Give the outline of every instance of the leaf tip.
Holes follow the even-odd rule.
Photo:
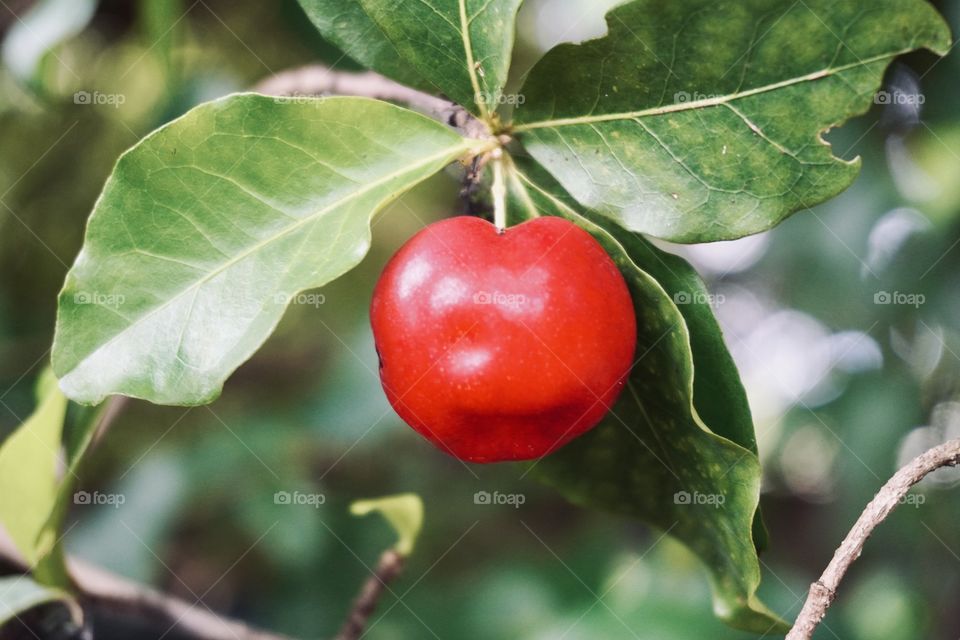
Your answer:
[[[422,500],[419,495],[412,493],[396,495],[373,499],[355,501],[350,506],[350,513],[355,516],[365,516],[373,512],[380,512],[397,534],[398,538],[395,548],[400,555],[407,557],[412,553],[423,522],[424,508]]]

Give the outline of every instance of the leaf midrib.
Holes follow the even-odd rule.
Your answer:
[[[737,100],[804,83],[818,80],[835,75],[854,68],[865,66],[910,52],[914,48],[908,48],[889,53],[881,54],[849,64],[816,71],[804,75],[740,92],[699,100],[629,112],[623,112],[591,116],[584,116],[547,120],[513,126],[513,131],[520,132],[546,128],[553,128],[640,118],[712,107],[722,105]]]
[[[474,91],[474,99],[480,112],[481,116],[485,119],[489,118],[489,112],[486,103],[486,98],[483,94],[475,66],[475,59],[472,44],[472,40],[469,32],[470,24],[470,20],[467,13],[466,0],[459,0],[459,14],[461,26],[461,36],[465,52],[468,73],[471,84]]]
[[[86,360],[111,345],[131,330],[165,309],[179,299],[205,284],[231,267],[267,246],[292,232],[319,219],[323,216],[344,205],[407,173],[413,172],[441,159],[469,149],[477,144],[477,140],[464,140],[458,145],[449,148],[440,153],[432,154],[413,166],[405,166],[402,170],[393,172],[381,178],[337,201],[330,204],[286,227],[275,234],[251,246],[173,295],[166,301],[129,324],[110,339],[87,352],[70,370],[63,375],[64,378],[75,370]]]

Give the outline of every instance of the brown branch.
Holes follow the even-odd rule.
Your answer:
[[[95,430],[91,442],[91,447],[95,446],[104,438],[106,434],[121,414],[131,402],[131,398],[124,396],[117,395],[109,397],[97,424],[94,428]]]
[[[191,603],[133,582],[95,566],[73,558],[68,558],[67,564],[78,591],[77,597],[86,608],[98,611],[108,617],[130,616],[153,623],[166,630],[174,630],[196,640],[291,640],[285,636],[257,630],[241,622],[229,619],[212,612],[199,602]],[[23,573],[29,572],[27,565],[7,535],[0,529],[0,560]]]
[[[897,472],[880,490],[868,505],[842,543],[818,581],[812,585],[802,609],[785,640],[809,640],[835,598],[837,589],[847,570],[860,555],[866,541],[875,529],[893,510],[902,500],[912,486],[937,469],[960,465],[960,439],[956,439],[929,450],[913,460]]]
[[[489,203],[482,198],[481,186],[484,169],[484,156],[475,156],[466,168],[461,181],[461,187],[459,195],[463,208],[463,215],[492,219],[493,210]]]
[[[349,72],[332,70],[320,65],[312,65],[274,74],[254,86],[253,90],[260,93],[277,96],[306,96],[343,95],[365,97],[403,104],[413,109],[460,130],[465,136],[473,138],[486,138],[492,136],[489,127],[463,107],[449,100],[410,88],[374,72]]]
[[[71,560],[69,564],[71,572],[82,591],[81,600],[89,606],[112,615],[125,615],[152,622],[166,629],[171,628],[198,640],[289,640],[286,636],[255,629],[242,622],[218,615],[199,602],[191,603],[121,578],[102,569],[76,560]]]
[[[384,552],[381,556],[376,570],[365,583],[355,601],[348,617],[335,640],[358,640],[362,635],[384,592],[403,570],[405,560],[403,555],[392,549]]]

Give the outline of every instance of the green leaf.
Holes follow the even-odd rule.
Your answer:
[[[63,546],[63,522],[75,496],[74,489],[79,478],[80,467],[98,429],[105,417],[116,407],[113,403],[119,401],[120,397],[116,397],[96,407],[81,407],[74,405],[77,411],[72,420],[68,414],[63,430],[62,441],[65,466],[65,471],[57,485],[55,501],[48,518],[38,537],[38,541],[42,554],[33,570],[33,577],[45,585],[69,588],[73,583],[66,565],[66,558]]]
[[[356,62],[409,86],[426,90],[437,89],[421,77],[400,54],[397,48],[367,13],[363,5],[357,0],[299,0],[300,4],[311,21],[324,38],[334,44]]]
[[[30,610],[38,606],[55,602],[62,602],[68,609],[74,622],[79,625],[82,620],[82,612],[78,603],[66,593],[62,591],[42,586],[26,576],[9,576],[0,578],[0,631],[4,625]]]
[[[52,550],[53,541],[43,534],[58,497],[57,463],[60,455],[60,444],[67,400],[57,387],[56,380],[48,370],[43,375],[38,386],[38,405],[34,412],[0,447],[0,521],[15,545],[30,567],[35,567],[40,560]]]
[[[50,371],[45,371],[38,383],[38,406],[34,414],[3,443],[0,454],[0,521],[23,556],[37,581],[48,586],[68,588],[72,585],[66,566],[61,537],[62,522],[72,501],[74,483],[82,460],[107,405],[96,408],[82,408],[71,432],[66,434],[67,400],[58,387],[57,380]],[[60,457],[65,458],[62,478],[58,470]]]
[[[647,268],[664,275],[671,288],[700,286],[691,270],[680,268],[682,262],[652,248],[646,240],[599,216],[593,221],[520,171],[511,171],[512,190],[527,215],[558,215],[571,219],[592,234],[604,246],[624,274],[634,300],[638,322],[638,357],[623,397],[597,428],[532,466],[532,473],[577,504],[602,508],[638,517],[679,539],[699,556],[710,572],[716,614],[734,627],[762,633],[786,629],[785,624],[759,601],[755,594],[760,581],[760,568],[752,533],[758,507],[761,473],[746,402],[735,370],[726,353],[715,320],[707,320],[708,309],[688,310],[685,317],[669,292],[648,273]],[[697,409],[710,401],[722,403],[724,398],[710,397],[709,393],[730,393],[731,415],[720,417],[713,432],[702,419]],[[703,376],[730,376],[733,380],[707,388],[705,402],[695,402],[694,364],[703,364]],[[694,340],[690,335],[693,330],[704,333]],[[719,417],[719,406],[709,414]]]
[[[53,362],[65,394],[81,403],[97,403],[109,394],[123,394],[163,404],[193,405],[216,398],[229,374],[255,352],[275,328],[290,301],[303,290],[324,285],[359,263],[370,246],[370,218],[385,204],[483,142],[465,139],[441,124],[407,110],[381,102],[360,98],[278,99],[246,93],[204,104],[155,132],[121,157],[89,220],[85,244],[68,275],[60,299]]]
[[[665,3],[654,0],[637,0],[608,13],[608,36],[578,45],[563,44],[550,51],[531,72],[522,91],[526,102],[517,108],[515,130],[525,147],[579,202],[630,229],[683,243],[734,239],[771,228],[793,212],[825,201],[848,187],[859,172],[859,161],[847,162],[835,157],[821,133],[868,109],[891,59],[922,46],[944,55],[950,44],[949,28],[926,0],[805,0],[687,0]]]
[[[661,250],[640,236],[634,236],[632,262],[655,280],[675,303],[687,326],[694,369],[694,406],[701,419],[715,433],[732,441],[758,456],[758,451],[752,415],[746,392],[735,363],[725,343],[723,335],[710,304],[710,293],[694,268],[681,257]],[[521,159],[519,163],[523,177],[537,186],[529,188],[540,195],[541,204],[554,213],[578,221],[580,216],[603,221],[587,213],[580,214],[576,203],[551,176],[538,165]],[[754,538],[759,551],[767,547],[768,535],[758,508],[754,524]]]
[[[475,105],[478,113],[484,117],[497,109],[507,77],[513,48],[516,15],[522,0],[300,0],[302,6],[323,35],[360,63],[404,83],[441,92],[456,102],[468,107]]]
[[[631,245],[631,260],[659,283],[676,305],[684,319],[688,330],[695,374],[693,394],[695,410],[703,422],[716,434],[728,439],[759,457],[752,415],[747,396],[735,363],[724,341],[723,335],[710,304],[711,295],[693,267],[682,258],[659,249],[639,235],[633,235]],[[768,535],[758,508],[754,521],[753,536],[758,550],[766,549],[768,542]]]
[[[351,504],[350,510],[353,515],[364,516],[376,511],[381,513],[398,535],[398,541],[395,548],[398,553],[405,557],[409,557],[413,550],[423,524],[423,504],[421,499],[417,494],[408,493],[389,497],[357,501]]]

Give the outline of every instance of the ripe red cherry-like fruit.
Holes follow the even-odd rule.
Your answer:
[[[376,287],[371,308],[371,322],[380,360],[380,375],[388,399],[402,419],[439,448],[465,461],[480,462],[533,459],[545,456],[596,425],[618,397],[631,366],[636,344],[635,313],[626,283],[611,258],[589,234],[572,223],[557,217],[540,217],[498,233],[494,225],[474,217],[456,217],[429,226],[412,238],[390,261]]]

